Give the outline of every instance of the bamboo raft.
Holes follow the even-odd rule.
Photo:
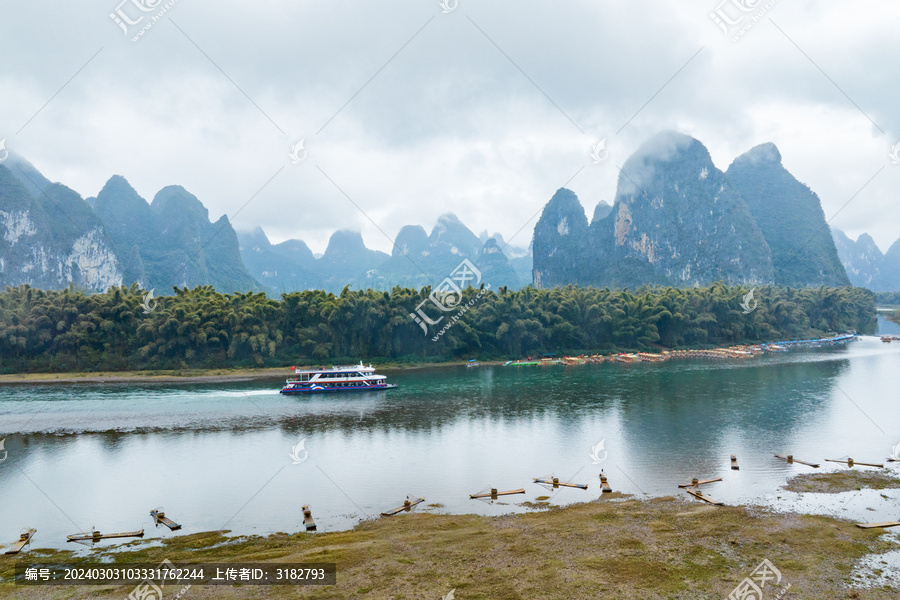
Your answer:
[[[411,500],[408,495],[407,498],[404,502],[402,506],[386,511],[381,513],[382,516],[392,516],[404,511],[410,511],[412,507],[416,506],[416,505],[425,501],[424,497],[415,498]]]
[[[144,534],[143,528],[138,531],[118,533],[104,534],[93,529],[90,533],[80,533],[67,536],[67,541],[96,541],[106,539],[137,537],[143,538]]]
[[[815,468],[819,468],[820,464],[811,463],[802,461],[794,458],[793,455],[788,455],[784,456],[784,455],[775,454],[774,456],[781,459],[785,460],[789,463],[797,463],[801,464]]]
[[[489,492],[484,493],[484,492],[473,494],[470,495],[470,499],[487,498],[495,499],[499,496],[511,495],[518,494],[524,494],[526,490],[522,489],[503,491],[499,491],[495,488],[491,488]]]
[[[601,481],[601,485],[602,493],[610,493],[613,491],[610,486],[606,476],[602,472],[599,476]]]
[[[615,362],[626,363],[641,362],[640,357],[636,354],[628,353],[630,354],[619,354],[615,356],[614,360]]]
[[[540,484],[551,485],[555,488],[561,487],[566,487],[577,488],[587,490],[589,485],[585,484],[580,484],[564,482],[559,481],[559,478],[555,477],[551,475],[549,479],[547,478],[533,478],[534,482]]]
[[[732,454],[731,457],[731,469],[734,470],[738,470],[740,469],[738,464],[736,455]]]
[[[687,484],[679,484],[678,487],[681,488],[686,488],[722,481],[723,479],[721,476],[716,478],[700,480],[693,478],[692,482]]]
[[[163,524],[172,531],[181,529],[181,525],[166,517],[165,513],[161,507],[150,511],[151,518],[153,517],[155,525]]]
[[[308,505],[302,505],[303,519],[303,524],[306,531],[316,531],[317,527],[311,515],[311,511]]]
[[[27,545],[28,545],[36,532],[35,528],[30,528],[23,531],[17,541],[13,543],[11,547],[5,554],[10,555],[18,554]]]
[[[716,505],[723,505],[724,503],[716,500],[708,496],[697,490],[691,489],[684,490],[689,494],[699,499],[711,504]]]
[[[860,528],[866,529],[873,528],[887,528],[891,527],[900,526],[900,521],[894,521],[892,522],[870,523],[857,523],[856,526]]]
[[[880,468],[884,468],[884,464],[878,464],[859,462],[854,461],[851,457],[846,460],[824,459],[828,462],[830,462],[846,464],[851,467],[855,465],[866,466]]]

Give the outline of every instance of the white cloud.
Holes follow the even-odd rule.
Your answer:
[[[235,214],[281,166],[285,168],[234,220],[236,227],[262,226],[275,241],[298,236],[322,252],[333,229],[360,228],[368,245],[385,250],[402,224],[421,224],[429,231],[438,215],[452,210],[473,230],[499,231],[508,240],[582,167],[570,184],[590,213],[598,200],[614,198],[618,166],[646,139],[662,129],[675,128],[702,140],[721,169],[753,145],[771,140],[780,148],[785,165],[820,196],[829,218],[883,165],[887,167],[833,221],[853,236],[868,230],[884,249],[900,235],[900,209],[894,200],[900,166],[892,167],[886,153],[900,138],[900,118],[895,109],[900,67],[892,57],[900,6],[886,1],[819,3],[781,0],[737,44],[726,39],[709,17],[716,1],[627,3],[461,0],[456,11],[443,15],[437,2],[388,1],[380,2],[179,2],[137,43],[129,42],[108,16],[118,3],[96,0],[76,4],[56,1],[6,4],[0,24],[0,137],[52,179],[62,181],[86,196],[95,195],[111,174],[123,174],[148,201],[164,185],[180,183],[206,203],[212,217]],[[287,150],[303,136],[310,156],[300,165],[291,165]],[[610,159],[595,166],[588,155],[591,145],[606,137]],[[103,50],[16,136],[17,132],[101,46]],[[317,164],[378,224],[376,228],[318,169]],[[241,88],[237,88],[176,28],[175,23]],[[776,28],[775,23],[827,74],[827,78]],[[533,222],[512,243],[527,246]],[[668,84],[662,87],[700,48],[700,53]],[[415,39],[384,65],[422,27]]]

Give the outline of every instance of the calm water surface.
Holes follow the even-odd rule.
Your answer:
[[[401,504],[406,494],[425,496],[438,512],[494,514],[525,510],[517,504],[549,495],[555,505],[600,498],[598,474],[603,468],[615,490],[640,496],[685,495],[674,486],[695,477],[725,477],[707,491],[727,503],[761,502],[785,509],[801,509],[868,521],[900,518],[900,495],[897,491],[798,496],[778,489],[790,475],[813,470],[773,458],[776,451],[823,464],[822,470],[838,468],[822,459],[847,457],[870,462],[882,462],[900,440],[900,343],[886,344],[872,336],[845,346],[732,361],[674,361],[656,364],[531,367],[432,368],[388,373],[401,387],[380,393],[301,398],[279,395],[280,380],[219,384],[170,385],[96,384],[0,387],[0,431],[8,456],[1,464],[0,544],[14,540],[23,526],[37,527],[36,547],[65,547],[65,535],[95,526],[103,532],[147,528],[147,539],[224,528],[243,535],[301,530],[301,505],[309,504],[321,531],[352,527],[359,520]],[[564,480],[590,484],[588,490],[564,489],[549,492],[531,479],[552,473]],[[489,486],[505,489],[525,488],[527,493],[492,503],[467,498]],[[160,506],[185,528],[179,533],[153,527],[148,510]],[[293,465],[290,449],[304,439],[306,461]],[[603,440],[602,463],[594,464],[590,449]],[[881,319],[881,332],[900,333],[900,327]],[[729,455],[737,454],[741,471],[730,471]]]

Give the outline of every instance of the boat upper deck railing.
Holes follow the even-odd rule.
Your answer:
[[[294,373],[307,373],[307,374],[339,372],[355,371],[366,372],[374,372],[375,368],[371,365],[366,366],[361,363],[356,365],[333,366],[329,368],[324,366],[320,367],[310,367],[306,368],[293,366],[291,369]]]

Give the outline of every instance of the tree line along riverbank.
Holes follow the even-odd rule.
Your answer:
[[[175,289],[173,295],[153,298],[136,286],[111,288],[105,293],[87,294],[72,288],[52,292],[19,285],[0,294],[0,373],[122,371],[275,367],[311,362],[367,360],[400,364],[452,361],[475,357],[495,361],[545,353],[570,354],[659,351],[663,349],[700,348],[821,337],[833,332],[870,330],[875,320],[875,294],[863,288],[823,288],[745,287],[716,284],[701,288],[647,288],[631,291],[570,286],[550,289],[497,290],[467,289],[456,296],[430,296],[431,289],[394,288],[391,292],[347,290],[337,295],[320,291],[293,292],[272,300],[262,293],[219,294],[210,286]],[[438,340],[432,338],[455,317]]]

